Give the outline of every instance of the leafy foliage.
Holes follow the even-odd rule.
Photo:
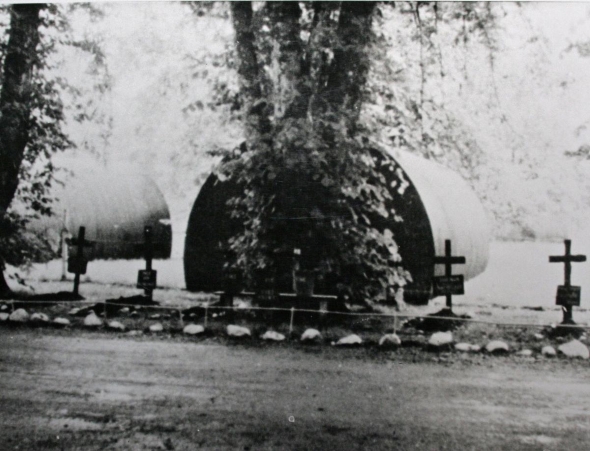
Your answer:
[[[36,261],[43,261],[54,257],[49,244],[43,236],[26,231],[25,225],[34,217],[53,214],[50,188],[55,181],[56,170],[51,158],[55,153],[75,147],[65,131],[65,124],[68,117],[75,121],[82,122],[93,119],[89,113],[94,107],[93,102],[88,100],[89,92],[83,93],[81,89],[59,75],[60,61],[55,59],[55,55],[64,48],[70,48],[82,55],[91,55],[90,70],[96,81],[95,90],[108,89],[108,73],[105,69],[105,59],[97,42],[85,38],[79,39],[72,34],[66,15],[81,9],[95,17],[101,16],[98,9],[84,5],[79,6],[50,4],[45,6],[40,13],[40,43],[30,57],[35,61],[30,84],[30,96],[27,104],[21,106],[28,114],[28,137],[19,171],[19,184],[10,208],[1,220],[0,233],[0,246],[4,262],[15,265],[21,265]],[[4,6],[0,12],[2,27],[2,42],[0,46],[0,61],[4,66],[6,45],[9,34],[9,19],[10,6]],[[64,97],[69,103],[64,104]]]
[[[334,134],[333,140],[325,141],[322,132],[309,127],[306,120],[287,120],[275,136],[272,146],[245,151],[222,166],[221,171],[244,187],[244,195],[230,200],[234,216],[244,222],[244,231],[230,241],[230,246],[236,257],[236,265],[254,280],[257,274],[278,269],[291,257],[294,248],[301,249],[303,269],[314,270],[319,277],[338,277],[343,289],[356,299],[372,299],[383,293],[383,288],[394,283],[404,284],[404,273],[399,264],[399,256],[394,238],[389,231],[376,229],[372,224],[372,217],[392,217],[396,212],[384,210],[383,204],[391,197],[379,168],[380,162],[369,151],[369,142],[361,136],[350,137],[344,132]],[[328,124],[328,131],[334,133],[334,124]]]

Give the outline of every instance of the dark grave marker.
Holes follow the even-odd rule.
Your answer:
[[[156,287],[157,283],[157,271],[152,269],[153,250],[152,237],[152,226],[145,226],[144,231],[144,253],[146,264],[145,270],[139,270],[138,273],[137,288],[144,289],[145,294],[148,299],[152,300],[153,291]]]
[[[315,280],[316,276],[314,270],[304,269],[302,268],[301,261],[302,253],[300,248],[294,248],[293,253],[293,269],[292,273],[293,281],[293,290],[298,298],[307,299],[312,299],[314,296]]]
[[[267,305],[271,305],[275,303],[277,297],[277,293],[275,279],[274,275],[271,274],[263,276],[262,283],[260,290],[258,294],[258,298],[261,304]]]
[[[92,248],[95,244],[85,239],[85,227],[81,226],[79,229],[78,237],[69,240],[69,244],[76,247],[75,255],[68,257],[68,273],[75,273],[73,292],[75,296],[79,294],[80,275],[86,274],[88,260],[84,255],[84,247]]]
[[[273,271],[273,273],[264,274],[261,279],[261,283],[257,297],[258,302],[261,307],[275,307],[278,297],[278,293],[276,285],[276,278]],[[274,312],[270,311],[264,312],[263,310],[262,316],[266,322],[273,323],[275,318]]]
[[[234,317],[233,313],[234,297],[240,293],[242,280],[241,273],[237,269],[231,268],[226,270],[224,277],[224,290],[220,298],[220,305],[231,308],[227,310],[226,314],[228,321],[233,321]]]
[[[573,320],[573,306],[579,306],[580,304],[581,287],[571,285],[571,262],[586,262],[586,255],[571,255],[571,240],[564,240],[565,248],[565,254],[562,256],[549,256],[549,262],[564,263],[564,285],[558,286],[556,298],[556,305],[562,306],[563,310],[563,320],[562,324],[576,324]]]
[[[433,293],[435,297],[437,296],[446,295],[446,306],[450,311],[452,308],[452,295],[464,295],[464,277],[461,275],[452,275],[452,264],[465,264],[466,260],[465,257],[459,256],[452,256],[451,245],[451,240],[445,240],[445,256],[434,256],[434,264],[445,264],[445,276],[435,276],[433,279]]]

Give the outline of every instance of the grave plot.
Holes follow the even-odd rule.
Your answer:
[[[75,246],[76,250],[75,255],[70,256],[68,260],[68,272],[75,274],[73,292],[74,296],[79,296],[80,275],[86,274],[88,261],[84,254],[85,248],[90,248],[94,247],[94,243],[90,242],[85,239],[85,227],[80,226],[77,238],[72,238],[70,241],[70,245]]]
[[[581,290],[581,286],[575,286],[571,284],[571,273],[572,269],[571,264],[574,262],[586,262],[586,255],[571,255],[571,240],[564,240],[565,250],[565,254],[561,256],[549,256],[549,263],[564,263],[564,284],[558,286],[556,298],[556,305],[562,306],[563,312],[563,320],[559,328],[557,328],[556,333],[566,335],[572,333],[582,334],[583,330],[576,330],[575,324],[573,317],[573,306],[580,306]]]
[[[149,262],[154,258],[167,259],[171,255],[172,235],[169,209],[156,184],[146,176],[121,172],[98,167],[77,169],[65,179],[63,184],[55,184],[50,194],[57,199],[52,206],[55,215],[43,216],[30,222],[27,226],[30,230],[48,237],[57,255],[62,255],[62,280],[66,280],[67,273],[75,274],[73,293],[66,292],[25,295],[30,301],[76,300],[83,299],[80,293],[80,276],[86,274],[89,262],[98,259],[134,259],[144,257],[146,237],[144,227],[149,227]],[[140,274],[138,283],[148,291],[147,283],[155,286],[155,273],[150,267]]]

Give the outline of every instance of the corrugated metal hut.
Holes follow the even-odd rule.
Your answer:
[[[54,184],[51,193],[56,199],[52,205],[54,215],[33,221],[27,226],[31,230],[47,234],[57,251],[60,241],[60,234],[64,227],[72,236],[77,236],[80,225],[86,228],[85,238],[95,242],[95,246],[90,252],[90,257],[97,259],[131,259],[143,257],[144,229],[146,225],[152,226],[153,234],[154,258],[170,258],[172,243],[172,234],[169,209],[161,192],[153,180],[146,176],[98,166],[77,168],[63,180],[63,184]]]
[[[485,212],[480,202],[469,186],[459,175],[437,163],[400,151],[391,150],[384,156],[375,150],[374,155],[387,181],[393,200],[388,207],[395,209],[397,218],[393,217],[373,224],[380,229],[387,227],[392,231],[399,248],[403,266],[410,271],[413,281],[405,287],[405,298],[408,303],[425,304],[432,296],[432,276],[443,274],[443,265],[434,266],[434,255],[444,255],[444,244],[446,239],[451,239],[453,255],[466,256],[467,265],[454,265],[453,274],[464,274],[466,281],[483,272],[487,264],[489,253],[489,230]],[[187,289],[191,291],[214,291],[223,289],[222,271],[224,256],[219,246],[242,226],[230,218],[226,202],[230,197],[239,195],[242,189],[230,182],[220,182],[212,173],[203,186],[193,206],[189,220],[185,242],[184,266]],[[335,287],[324,287],[332,293]]]

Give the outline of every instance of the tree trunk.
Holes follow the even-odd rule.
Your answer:
[[[0,97],[0,218],[4,217],[14,197],[18,187],[20,169],[29,137],[30,117],[32,108],[33,92],[32,80],[34,71],[39,63],[37,51],[37,47],[40,41],[39,28],[41,23],[40,10],[44,8],[44,4],[16,4],[11,6],[9,35],[4,62],[2,82]],[[11,293],[3,273],[2,256],[0,254],[0,296],[7,297]]]
[[[255,37],[252,28],[252,18],[253,14],[251,2],[242,1],[230,2],[232,21],[234,25],[239,79],[243,102],[244,120],[247,144],[250,144],[271,131],[268,116],[268,105],[263,99],[255,43]]]
[[[368,50],[372,34],[372,16],[377,2],[359,2],[342,2],[337,33],[339,43],[334,50],[334,58],[330,68],[326,91],[326,95],[333,110],[340,114],[345,113],[348,117],[349,125],[353,126],[358,118],[362,102],[362,95],[370,66],[370,60]]]
[[[274,42],[273,61],[277,61],[277,79],[273,80],[274,90],[273,97],[274,115],[277,120],[286,117],[303,118],[306,114],[310,91],[310,87],[302,72],[303,50],[300,37],[301,31],[300,21],[301,11],[298,2],[268,2],[272,27],[272,35]]]
[[[40,41],[38,28],[41,22],[39,14],[44,5],[40,4],[16,4],[11,7],[11,15],[9,35],[4,64],[2,90],[0,97],[0,166],[0,214],[4,215],[10,205],[18,187],[20,168],[28,140],[29,120],[31,109],[33,72],[38,63],[36,48]]]

